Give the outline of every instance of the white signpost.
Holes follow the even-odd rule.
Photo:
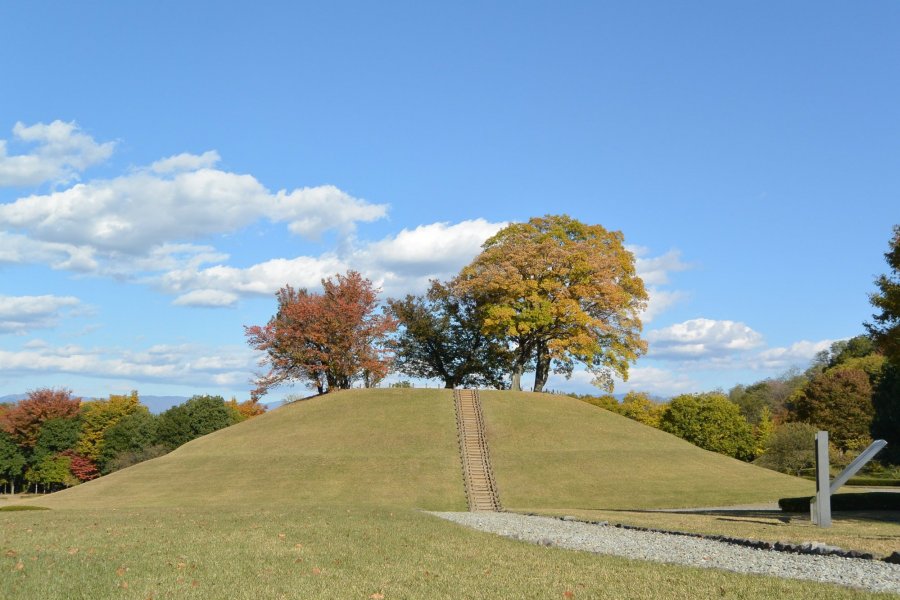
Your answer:
[[[888,444],[885,440],[876,440],[842,471],[834,480],[830,481],[830,469],[828,446],[828,431],[820,431],[815,435],[816,453],[816,495],[810,503],[810,512],[812,522],[820,527],[831,527],[831,496],[881,450]]]

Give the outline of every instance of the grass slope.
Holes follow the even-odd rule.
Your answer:
[[[507,392],[484,391],[480,394],[494,472],[504,508],[524,510],[551,509],[621,509],[668,508],[746,504],[814,493],[813,483],[750,465],[697,447],[676,437],[591,405],[565,396]]]
[[[193,441],[165,456],[32,502],[52,508],[103,508],[145,506],[314,505],[384,505],[446,510],[465,510],[465,499],[459,460],[452,392],[441,390],[351,390],[299,402]]]

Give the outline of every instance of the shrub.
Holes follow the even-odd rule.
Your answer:
[[[879,510],[900,511],[900,494],[892,492],[869,492],[867,493],[858,493],[836,494],[831,496],[831,511],[848,511]],[[783,512],[809,512],[811,497],[803,497],[783,498],[778,501],[779,506]]]

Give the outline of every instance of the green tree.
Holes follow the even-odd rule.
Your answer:
[[[533,362],[535,371],[534,391],[542,391],[551,370],[569,377],[576,362],[583,363],[594,376],[594,383],[608,391],[612,391],[614,374],[627,380],[629,365],[646,351],[646,344],[640,337],[642,326],[640,317],[648,298],[642,280],[636,275],[633,255],[625,249],[621,232],[608,231],[599,225],[589,226],[567,216],[548,215],[509,225],[485,242],[481,254],[462,270],[453,285],[459,294],[476,296],[483,318],[482,332],[508,341],[514,352],[512,363],[512,389],[520,389],[520,377]]]
[[[15,494],[15,483],[21,480],[26,461],[25,456],[9,434],[0,430],[0,484],[5,484],[11,493]]]
[[[660,429],[682,438],[702,448],[744,460],[750,460],[754,457],[755,442],[751,428],[740,412],[739,408],[722,393],[714,392],[699,394],[685,394],[673,398],[660,417]]]
[[[747,386],[738,385],[729,390],[729,399],[740,407],[742,413],[752,426],[758,426],[764,409],[767,408],[772,419],[776,423],[784,422],[787,418],[789,400],[795,392],[807,384],[808,378],[806,374],[796,370],[791,370],[779,376],[759,381]],[[828,357],[822,365],[827,365]]]
[[[482,332],[482,319],[473,295],[456,293],[450,285],[433,280],[425,297],[408,295],[403,299],[388,299],[388,305],[401,327],[396,343],[395,370],[414,377],[441,379],[447,389],[463,386],[485,385],[498,388],[503,388],[503,377],[508,361],[508,350],[497,339]]]
[[[872,390],[868,375],[864,371],[839,366],[815,376],[806,387],[793,396],[791,420],[808,423],[828,431],[830,440],[841,452],[856,449],[868,443],[874,412],[872,401]]]
[[[870,295],[870,302],[878,312],[873,315],[873,322],[864,324],[867,330],[882,353],[896,366],[900,366],[900,225],[894,225],[893,230],[893,236],[889,243],[889,251],[884,255],[890,270],[889,274],[885,274],[878,277],[875,282],[879,291]]]
[[[104,439],[107,432],[110,428],[127,416],[139,411],[150,412],[145,406],[141,405],[137,391],[133,391],[128,395],[110,395],[109,399],[91,401],[82,403],[81,415],[82,429],[80,438],[74,449],[77,453],[90,459],[95,462],[100,460],[103,453]]]
[[[42,425],[33,452],[31,462],[35,464],[41,461],[46,457],[55,455],[66,450],[72,449],[76,444],[79,438],[81,426],[77,418],[56,418],[45,421]]]
[[[191,398],[183,404],[171,408],[160,415],[157,426],[157,442],[171,449],[175,448],[196,438],[229,426],[239,421],[234,411],[229,408],[221,396],[198,395]]]
[[[887,363],[873,395],[872,400],[874,415],[872,420],[871,429],[872,436],[877,439],[883,439],[888,442],[888,446],[879,454],[879,459],[896,464],[900,464],[900,367],[892,363]]]
[[[156,444],[157,436],[157,425],[158,417],[154,416],[147,410],[139,410],[123,418],[107,430],[105,436],[105,442],[102,449],[100,463],[102,473],[112,472],[113,461],[119,456],[125,453],[140,453]]]
[[[799,476],[802,470],[813,467],[815,463],[815,438],[818,428],[810,424],[793,422],[784,424],[776,428],[766,445],[764,453],[753,462],[757,465],[774,470]]]
[[[71,472],[71,458],[64,455],[45,455],[35,466],[26,471],[25,478],[29,483],[43,486],[45,491],[51,491],[60,487],[69,487],[79,484],[78,480]]]

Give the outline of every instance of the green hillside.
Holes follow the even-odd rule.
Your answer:
[[[443,390],[378,390],[349,390],[292,404],[188,443],[168,455],[37,500],[50,508],[163,506],[256,505],[376,505],[447,510],[465,509],[452,392]]]
[[[299,402],[188,443],[168,455],[38,500],[51,508],[86,507],[273,505],[366,505],[451,510],[466,508],[459,460],[452,393],[446,390],[375,389],[346,391]],[[568,397],[506,392],[481,392],[494,469],[504,507],[520,509],[652,508],[747,503],[809,492],[812,484],[702,450],[670,435]]]
[[[674,436],[566,396],[484,391],[480,393],[494,471],[504,508],[511,509],[667,508],[747,504],[814,492],[814,485],[810,482],[764,469],[699,448]]]

